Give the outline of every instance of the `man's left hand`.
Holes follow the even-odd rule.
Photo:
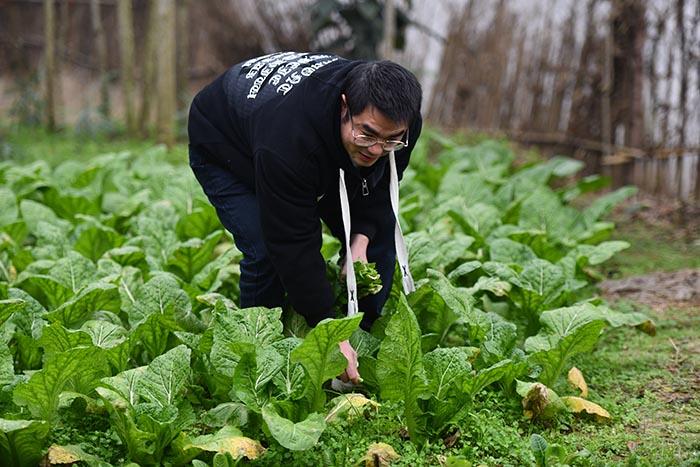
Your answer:
[[[369,238],[363,234],[353,234],[351,237],[350,252],[350,256],[353,262],[359,261],[364,263],[368,263],[367,254],[367,250],[369,243]],[[348,256],[347,254],[341,270],[341,276],[345,276],[347,268],[347,260]]]

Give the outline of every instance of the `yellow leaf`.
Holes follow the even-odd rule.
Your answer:
[[[649,320],[638,325],[637,328],[643,332],[651,336],[655,336],[656,334],[656,329],[655,324],[653,321]]]
[[[194,442],[188,445],[187,448],[192,447],[198,448],[205,451],[221,453],[228,453],[232,455],[234,459],[238,459],[245,457],[250,460],[256,459],[263,454],[266,450],[259,442],[248,437],[235,435],[237,436],[219,436],[208,441],[200,442]]]
[[[47,454],[48,460],[50,465],[63,464],[71,464],[83,460],[81,455],[73,450],[71,446],[64,446],[52,445],[49,449]]]
[[[363,413],[363,407],[378,410],[380,404],[372,400],[365,397],[364,395],[355,393],[350,393],[348,394],[344,394],[333,399],[334,406],[333,407],[325,418],[326,422],[331,422],[337,419],[340,415],[347,414],[348,419]]]
[[[399,459],[402,457],[398,455],[391,445],[384,443],[374,443],[370,445],[364,458],[365,466],[368,467],[382,467],[387,466],[392,462]]]
[[[588,389],[587,384],[581,371],[577,367],[572,367],[568,373],[568,381],[573,387],[577,388],[581,391],[580,396],[584,398],[588,398]]]
[[[593,415],[597,421],[605,421],[611,418],[610,414],[603,408],[599,405],[579,397],[571,396],[563,397],[561,399],[567,406],[570,412],[576,413],[580,413],[584,412]]]

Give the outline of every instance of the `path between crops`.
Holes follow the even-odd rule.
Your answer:
[[[656,311],[661,312],[674,307],[683,307],[700,308],[700,269],[684,269],[679,271],[667,272],[658,272],[616,280],[606,280],[599,285],[601,291],[606,298],[612,300],[624,299],[633,301],[650,307]]]

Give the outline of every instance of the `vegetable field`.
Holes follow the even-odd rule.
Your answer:
[[[612,307],[595,295],[595,283],[602,279],[598,267],[630,244],[610,238],[615,225],[604,220],[612,208],[635,191],[631,187],[608,192],[581,210],[573,207],[579,196],[605,188],[605,180],[596,176],[574,179],[582,163],[562,157],[521,164],[506,144],[489,140],[468,147],[429,131],[415,150],[401,186],[401,216],[418,290],[404,297],[397,279],[382,317],[369,333],[359,329],[360,316],[323,321],[312,330],[291,309],[237,308],[240,255],[186,165],[167,162],[164,148],[98,155],[86,162],[67,161],[53,168],[43,161],[21,165],[0,161],[0,465],[34,466],[38,464],[131,465],[319,465],[473,465],[487,458],[464,435],[487,413],[507,413],[521,437],[508,460],[513,464],[590,465],[590,452],[567,450],[537,433],[575,418],[593,427],[619,416],[589,393],[590,376],[575,367],[576,358],[590,356],[601,340],[622,332],[655,334],[655,323],[644,313]],[[328,383],[346,368],[337,344],[348,338],[358,351],[363,384],[352,394],[336,394]],[[337,262],[340,242],[324,235],[323,253],[331,266]]]

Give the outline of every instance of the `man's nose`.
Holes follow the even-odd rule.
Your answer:
[[[383,152],[382,144],[378,142],[368,148],[369,152],[374,156],[380,156],[382,155],[384,151]]]

